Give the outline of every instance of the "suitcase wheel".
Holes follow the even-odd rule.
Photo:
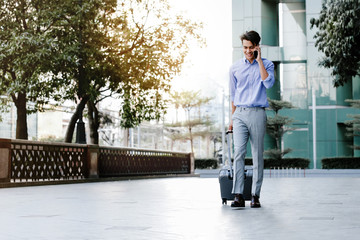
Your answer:
[[[227,199],[226,198],[222,198],[222,203],[223,205],[227,205]]]

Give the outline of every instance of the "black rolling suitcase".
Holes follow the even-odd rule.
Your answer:
[[[233,200],[234,198],[234,194],[230,193],[232,192],[233,182],[233,171],[231,159],[231,151],[230,136],[229,136],[232,131],[227,131],[226,134],[227,138],[228,152],[229,159],[228,161],[228,165],[223,166],[219,173],[219,180],[221,196],[222,200],[222,204],[227,204],[227,200]],[[252,178],[253,173],[252,166],[245,166],[245,173],[244,178],[245,176],[244,189],[243,196],[245,200],[251,200],[251,196]]]

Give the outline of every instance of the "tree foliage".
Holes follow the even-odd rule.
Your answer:
[[[164,0],[136,1],[131,1],[123,0],[118,2],[121,9],[117,12],[122,18],[124,22],[121,28],[116,28],[114,36],[119,48],[116,52],[120,58],[122,73],[122,80],[119,82],[111,82],[109,88],[115,97],[120,98],[122,102],[122,106],[119,112],[121,121],[120,122],[121,127],[128,128],[132,128],[138,126],[141,122],[160,118],[165,112],[166,106],[166,102],[163,96],[170,91],[170,82],[173,76],[181,71],[181,67],[189,48],[189,43],[193,40],[203,45],[203,40],[200,35],[202,25],[185,19],[181,16],[172,14],[168,2]],[[97,97],[93,106],[104,98],[104,95]],[[94,128],[92,132],[96,134],[98,129]]]
[[[52,37],[54,31],[61,23],[58,17],[64,6],[63,1],[57,0],[0,0],[0,94],[9,97],[16,107],[17,113],[16,138],[27,139],[27,114],[30,113],[43,110],[43,105],[47,103],[51,97],[58,100],[62,94],[58,94],[59,84],[57,81],[48,81],[49,77],[47,74],[50,60],[57,46],[56,39]]]
[[[267,121],[267,133],[274,139],[276,143],[276,147],[274,149],[266,150],[265,153],[267,155],[272,159],[281,160],[286,154],[291,152],[293,150],[289,148],[285,149],[282,149],[281,144],[281,140],[285,133],[294,129],[289,127],[294,120],[287,116],[283,116],[278,113],[282,109],[289,109],[295,107],[289,102],[280,100],[276,100],[268,99],[269,103],[269,108],[275,112],[275,115],[272,117],[268,116]]]
[[[173,75],[180,72],[181,66],[188,51],[188,43],[193,39],[202,41],[198,31],[202,26],[178,16],[170,14],[168,2],[164,0],[151,0],[143,1],[139,0],[123,1],[110,0],[106,1],[94,0],[90,6],[82,4],[80,9],[82,13],[79,21],[76,16],[74,23],[81,21],[77,32],[82,33],[81,38],[74,31],[72,43],[78,41],[79,51],[75,53],[76,59],[68,64],[75,66],[68,73],[78,73],[73,76],[75,89],[74,90],[80,100],[79,111],[83,109],[80,103],[85,102],[88,106],[90,125],[94,143],[97,143],[99,122],[96,105],[105,98],[111,96],[121,100],[122,105],[119,111],[121,120],[120,125],[125,128],[132,128],[147,120],[158,119],[164,114],[166,103],[162,95],[170,90],[170,81]],[[76,112],[72,120],[76,120],[80,115]],[[72,131],[68,131],[66,139],[70,139]]]
[[[69,11],[65,18],[67,20],[62,29],[58,32],[57,37],[62,46],[59,56],[62,57],[62,61],[58,61],[54,63],[55,69],[59,69],[62,75],[72,82],[68,85],[66,99],[77,101],[77,108],[70,120],[65,139],[66,142],[71,142],[76,122],[82,115],[84,108],[88,105],[89,116],[94,117],[100,116],[96,112],[96,103],[102,99],[101,94],[107,90],[112,85],[117,85],[124,80],[124,72],[121,63],[121,59],[118,53],[119,49],[115,29],[121,29],[126,25],[126,21],[123,16],[116,15],[117,4],[117,0],[100,1],[102,0],[85,1],[79,0]],[[90,123],[91,129],[97,129],[99,125],[99,121]]]
[[[333,83],[336,88],[343,85],[353,77],[360,74],[360,0],[328,0],[323,3],[319,18],[317,19],[312,18],[310,21],[312,29],[315,25],[318,29],[314,37],[316,39],[315,46],[326,55],[318,64],[326,68],[331,68],[332,74],[334,78]]]
[[[353,114],[348,116],[352,118],[352,120],[345,121],[345,123],[348,127],[347,126],[348,135],[352,137],[359,137],[360,135],[360,114]],[[349,102],[353,108],[355,108],[360,109],[360,100],[346,100],[346,102]],[[360,145],[354,145],[353,148],[357,150],[360,150]]]
[[[123,102],[119,111],[121,119],[121,126],[127,128],[136,126],[145,120],[159,119],[165,111],[166,103],[163,96],[170,90],[170,82],[173,75],[179,73],[191,41],[203,42],[199,31],[202,26],[178,15],[171,14],[168,0],[76,0],[1,0],[0,11],[0,93],[11,97],[18,109],[18,115],[24,120],[17,125],[17,131],[26,134],[21,138],[27,138],[26,116],[20,114],[42,110],[42,106],[51,99],[60,100],[72,100],[78,105],[70,121],[65,138],[65,142],[71,142],[76,122],[81,116],[87,105],[91,130],[96,141],[101,116],[96,105],[105,98],[112,96]],[[33,102],[32,107],[26,105],[29,101]]]

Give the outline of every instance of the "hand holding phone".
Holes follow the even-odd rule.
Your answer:
[[[253,54],[254,54],[254,58],[257,59],[258,55],[258,51],[256,49]]]

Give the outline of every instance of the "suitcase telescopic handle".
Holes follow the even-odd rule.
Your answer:
[[[231,158],[231,151],[230,140],[229,133],[233,133],[233,131],[232,130],[228,130],[226,133],[227,138],[228,152],[228,162],[230,169],[230,176],[229,176],[231,180],[233,177],[233,172]]]

